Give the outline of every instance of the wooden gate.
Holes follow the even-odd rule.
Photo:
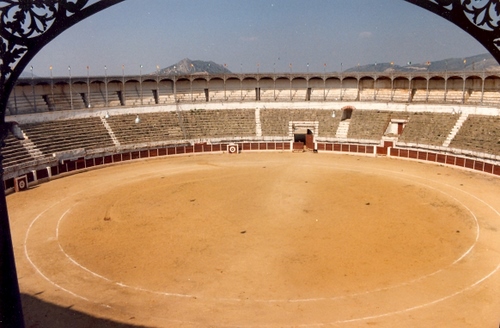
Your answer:
[[[308,129],[307,131],[306,138],[306,148],[310,149],[314,149],[314,135],[311,130]]]

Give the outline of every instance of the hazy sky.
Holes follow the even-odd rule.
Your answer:
[[[54,76],[68,75],[68,65],[73,75],[86,75],[86,66],[90,66],[90,75],[103,75],[105,65],[109,75],[121,75],[123,64],[126,74],[139,74],[141,64],[143,73],[156,71],[156,66],[167,67],[184,58],[210,61],[226,65],[229,70],[236,72],[289,72],[291,62],[293,72],[323,72],[326,63],[326,71],[337,71],[361,64],[392,62],[402,65],[408,62],[420,63],[454,57],[464,57],[488,52],[478,42],[453,24],[426,10],[401,0],[191,0],[126,0],[79,23],[65,32],[40,51],[31,63],[35,75],[48,77],[51,64]]]

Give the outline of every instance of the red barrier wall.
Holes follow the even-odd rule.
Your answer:
[[[210,144],[202,143],[202,144],[162,147],[153,149],[141,150],[135,150],[106,156],[91,158],[79,158],[76,160],[66,160],[59,163],[46,169],[39,169],[35,171],[36,177],[33,172],[26,173],[29,182],[31,182],[72,171],[137,159],[195,153],[205,153],[226,151],[228,144]],[[487,163],[482,160],[422,150],[394,148],[392,142],[384,142],[383,146],[369,145],[330,143],[317,143],[317,150],[328,152],[341,152],[372,155],[388,155],[392,157],[397,157],[424,161],[438,163],[465,168],[500,176],[500,164]],[[238,144],[240,151],[272,150],[291,151],[292,149],[290,142],[247,142]],[[4,181],[4,189],[12,189],[14,186],[14,177]]]
[[[466,168],[495,175],[500,175],[500,165],[485,162],[479,159],[466,158],[455,155],[435,153],[429,151],[419,150],[414,150],[391,148],[390,151],[390,156],[395,157],[407,158],[439,163]]]

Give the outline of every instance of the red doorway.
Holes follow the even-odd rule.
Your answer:
[[[314,135],[312,131],[308,129],[307,131],[306,138],[306,142],[305,142],[307,150],[308,149],[315,149],[314,144]]]
[[[305,130],[295,132],[294,135],[294,146],[293,148],[297,150],[300,148],[311,149],[315,149],[314,144],[314,133],[309,129],[303,129]]]

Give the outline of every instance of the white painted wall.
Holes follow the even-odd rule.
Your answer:
[[[94,109],[74,110],[36,113],[32,114],[16,115],[7,116],[5,121],[15,121],[19,123],[32,123],[75,118],[98,117],[103,117],[108,113],[111,115],[135,114],[174,111],[176,110],[187,111],[193,109],[214,110],[229,109],[269,109],[273,108],[280,109],[312,109],[339,110],[346,106],[352,106],[358,110],[372,110],[410,112],[428,112],[451,113],[461,113],[496,116],[500,115],[500,109],[495,107],[489,107],[471,106],[452,104],[415,104],[368,102],[347,102],[207,102],[192,104],[184,103],[176,105],[161,105],[138,107],[124,107],[110,108],[98,110]]]

